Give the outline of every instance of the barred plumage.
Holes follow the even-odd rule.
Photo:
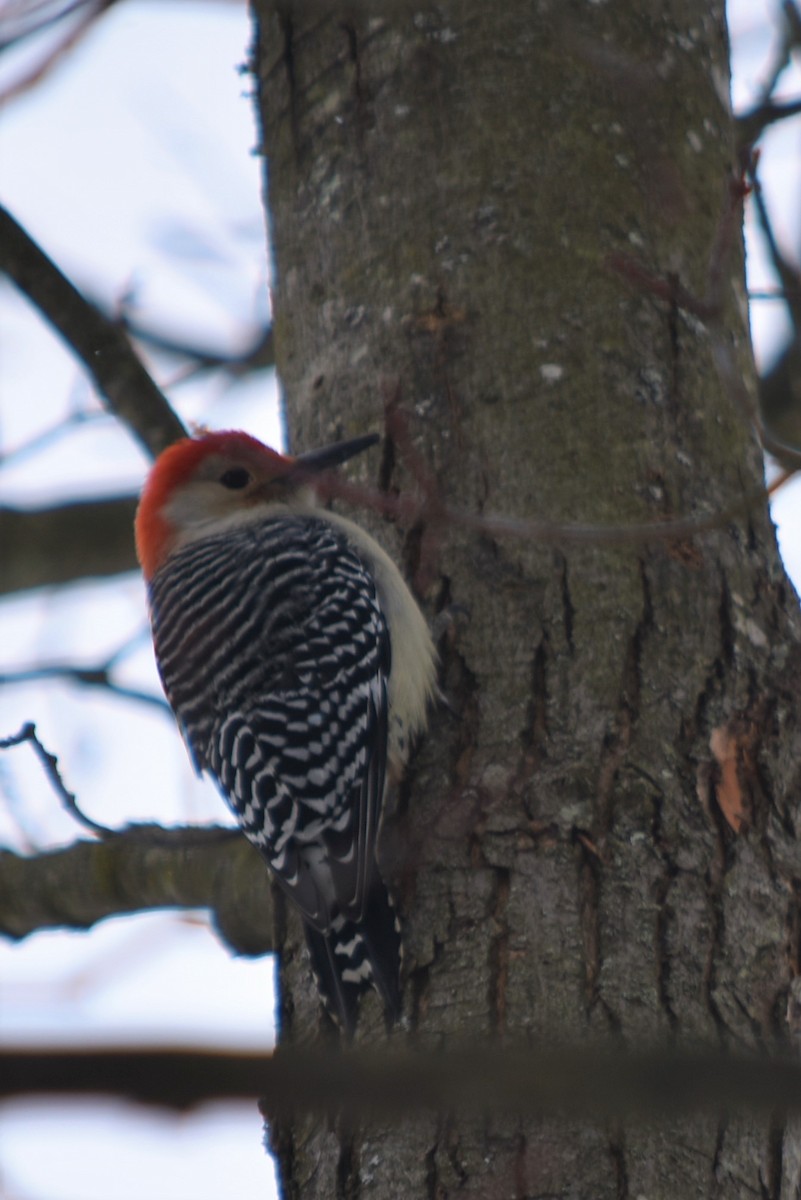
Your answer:
[[[310,956],[324,999],[348,1031],[353,1029],[360,995],[371,984],[378,989],[392,1018],[400,1013],[400,931],[374,855],[387,774],[402,770],[410,737],[422,728],[434,686],[435,654],[423,619],[393,563],[369,535],[343,517],[315,508],[308,472],[339,462],[374,441],[366,437],[296,460],[284,458],[241,433],[221,433],[177,443],[161,456],[146,486],[137,516],[137,546],[148,584],[156,656],[163,683],[197,769],[211,774],[247,836],[259,849],[304,919]]]
[[[391,665],[389,636],[372,578],[343,535],[316,517],[280,517],[191,544],[171,557],[149,584],[154,641],[162,682],[199,770],[209,770],[248,837],[256,844],[307,922],[320,932],[340,924],[332,954],[357,959],[356,970],[365,973],[360,945],[345,953],[340,943],[354,940],[346,919],[361,920],[372,872],[373,847],[384,788],[388,679]],[[397,1007],[397,981],[388,979],[385,1000]]]

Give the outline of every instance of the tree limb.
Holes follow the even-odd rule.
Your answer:
[[[624,1113],[644,1118],[725,1107],[729,1111],[801,1111],[801,1066],[790,1059],[731,1057],[714,1052],[672,1052],[659,1049],[617,1050],[491,1046],[487,1049],[451,1049],[441,1052],[356,1052],[334,1048],[278,1050],[275,1054],[240,1054],[187,1049],[0,1051],[0,1097],[23,1094],[111,1094],[180,1109],[215,1099],[260,1097],[262,1110],[270,1116],[302,1110],[354,1116],[368,1113],[393,1118],[408,1112],[456,1110],[577,1113],[601,1119]]]
[[[5,208],[0,205],[0,267],[61,335],[75,354],[81,359],[112,412],[128,427],[149,455],[154,457],[170,443],[186,435],[186,430],[140,361],[124,331],[104,316],[95,306],[88,302]]]
[[[168,907],[210,908],[217,931],[235,953],[258,956],[273,949],[273,900],[267,869],[256,850],[235,829],[187,827],[167,829],[146,825],[129,828],[95,842],[79,841],[67,847],[28,858],[8,850],[0,851],[0,934],[19,940],[38,930],[58,928],[87,929],[107,917]]]
[[[133,533],[133,522],[137,501],[134,496],[69,503],[32,511],[0,506],[0,545],[2,549],[3,570],[0,574],[0,594],[5,595],[39,587],[58,585],[92,577],[105,577],[137,569]]]
[[[42,81],[91,30],[101,16],[115,4],[118,0],[76,0],[64,9],[51,14],[45,11],[44,17],[22,28],[16,37],[12,36],[1,48],[22,38],[27,37],[77,14],[78,19],[61,36],[42,58],[24,72],[21,78],[0,92],[0,104],[5,105]]]

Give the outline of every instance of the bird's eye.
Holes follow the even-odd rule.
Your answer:
[[[219,482],[228,489],[237,490],[245,488],[251,480],[250,474],[245,468],[239,467],[234,467],[225,471],[220,478]]]

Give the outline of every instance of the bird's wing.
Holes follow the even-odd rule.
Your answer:
[[[155,643],[162,679],[196,766],[211,773],[249,838],[258,846],[308,922],[325,929],[336,912],[360,916],[373,870],[375,839],[383,797],[387,747],[387,684],[390,667],[390,637],[371,574],[345,536],[320,518],[279,520],[185,547],[151,583],[150,594]]]
[[[337,703],[323,705],[327,718],[322,724],[308,694],[265,697],[253,711],[232,713],[221,724],[210,753],[209,768],[247,836],[262,851],[278,881],[311,925],[326,930],[336,912],[359,920],[372,879],[376,836],[385,781],[387,715],[386,680],[382,675],[374,686],[362,685],[356,698],[351,695],[344,717]],[[310,739],[305,732],[311,728],[317,734]]]

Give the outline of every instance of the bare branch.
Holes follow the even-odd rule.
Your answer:
[[[699,297],[685,287],[676,275],[661,276],[654,274],[635,259],[621,253],[611,254],[607,260],[607,267],[627,279],[640,290],[651,294],[706,321],[714,321],[722,315],[729,260],[741,228],[743,204],[751,189],[746,177],[753,177],[754,157],[746,151],[744,164],[739,174],[729,177],[725,201],[709,254],[705,295]]]
[[[33,723],[27,722],[22,728],[19,733],[0,740],[0,750],[9,749],[29,742],[44,769],[47,777],[64,807],[76,821],[90,831],[102,836],[112,832],[108,827],[98,823],[82,812],[73,793],[68,790],[60,774],[57,757],[48,752],[38,737]]]
[[[121,699],[143,704],[161,710],[172,719],[171,709],[163,697],[139,689],[127,687],[116,683],[111,676],[111,663],[105,663],[91,667],[80,667],[73,664],[47,664],[6,673],[0,673],[0,686],[10,686],[46,680],[59,680],[79,686],[100,688]]]
[[[79,841],[68,847],[30,857],[0,850],[0,934],[17,940],[43,929],[86,929],[108,917],[169,907],[209,908],[217,930],[234,952],[256,956],[272,951],[273,912],[272,893],[266,866],[257,851],[236,829],[187,827],[168,829],[147,825],[111,833],[98,842]]]
[[[186,431],[164,396],[144,368],[125,333],[86,300],[4,207],[0,206],[0,267],[29,298],[83,362],[112,412],[128,427],[149,455],[155,456],[170,443],[185,435]]]
[[[784,441],[773,433],[763,420],[760,412],[755,410],[743,381],[741,373],[737,370],[730,347],[724,343],[723,339],[717,338],[714,344],[715,362],[720,378],[738,400],[743,409],[754,423],[763,449],[777,458],[786,467],[796,470],[801,468],[801,449]]]
[[[131,532],[137,500],[126,497],[112,500],[84,501],[31,512],[0,507],[0,544],[4,546],[3,570],[0,574],[0,595],[94,577],[104,577],[137,569]],[[320,493],[410,524],[436,518],[438,535],[444,535],[448,523],[470,528],[479,534],[513,536],[554,544],[618,545],[679,540],[725,527],[729,520],[746,515],[753,507],[765,502],[763,492],[740,497],[721,512],[625,525],[576,524],[484,514],[472,514],[416,494],[392,495],[333,477],[323,482]],[[765,433],[765,447],[773,452],[774,438]],[[791,448],[782,451],[783,459],[793,452]]]
[[[783,22],[782,35],[776,47],[773,62],[768,72],[761,94],[761,101],[767,101],[772,94],[777,84],[779,77],[790,62],[793,53],[801,48],[801,16],[793,0],[782,0],[782,10]]]
[[[755,508],[765,504],[766,494],[764,487],[739,496],[723,509],[704,514],[640,522],[604,524],[531,519],[489,513],[477,514],[443,503],[439,498],[432,503],[431,514],[440,529],[450,525],[471,530],[478,534],[526,539],[547,544],[599,546],[631,545],[678,541],[724,529],[732,520],[744,518]],[[411,525],[428,520],[430,498],[411,493],[391,494],[350,482],[331,473],[320,479],[317,489],[323,499],[340,499],[356,507],[368,508],[387,517]]]
[[[776,240],[757,174],[757,163],[755,158],[750,167],[749,172],[753,187],[753,198],[760,224],[768,249],[773,266],[780,280],[789,315],[793,325],[794,338],[798,340],[801,336],[801,274],[796,266],[782,252]]]
[[[120,315],[120,323],[133,338],[165,353],[191,360],[194,375],[206,370],[221,369],[236,379],[258,370],[266,370],[275,366],[274,342],[272,326],[261,327],[242,350],[234,354],[227,354],[213,351],[207,348],[174,338],[143,325],[123,310]]]
[[[0,467],[4,467],[11,463],[17,463],[27,457],[33,456],[72,433],[79,425],[107,419],[107,414],[100,409],[77,407],[68,414],[60,418],[50,426],[36,433],[27,440],[3,451],[0,455]]]
[[[5,0],[2,10],[2,22],[0,26],[0,53],[53,27],[89,6],[95,7],[97,0]]]
[[[59,41],[32,67],[13,84],[0,93],[0,105],[5,105],[37,84],[88,34],[99,18],[115,4],[118,0],[78,0],[61,11],[44,18],[38,26],[31,26],[18,36],[26,36],[60,20],[77,14],[77,20],[61,37]]]
[[[647,1119],[701,1110],[752,1111],[801,1111],[801,1065],[783,1058],[738,1058],[713,1052],[684,1053],[653,1050],[547,1049],[518,1046],[480,1050],[449,1049],[443,1052],[367,1052],[337,1049],[280,1050],[273,1054],[240,1054],[188,1049],[1,1051],[0,1056],[0,1097],[24,1094],[111,1094],[183,1110],[216,1098],[260,1098],[260,1108],[268,1117],[300,1110],[330,1114],[398,1116],[411,1111],[474,1111],[579,1114],[598,1119],[624,1115]]]
[[[0,543],[3,547],[0,596],[39,587],[58,585],[82,579],[109,576],[135,570],[137,566],[133,538],[133,524],[137,501],[135,496],[77,502],[31,511],[0,507]]]
[[[757,106],[737,118],[737,126],[738,140],[741,145],[753,145],[759,138],[766,128],[783,120],[789,119],[801,114],[801,101],[797,100],[779,104],[768,101]]]

